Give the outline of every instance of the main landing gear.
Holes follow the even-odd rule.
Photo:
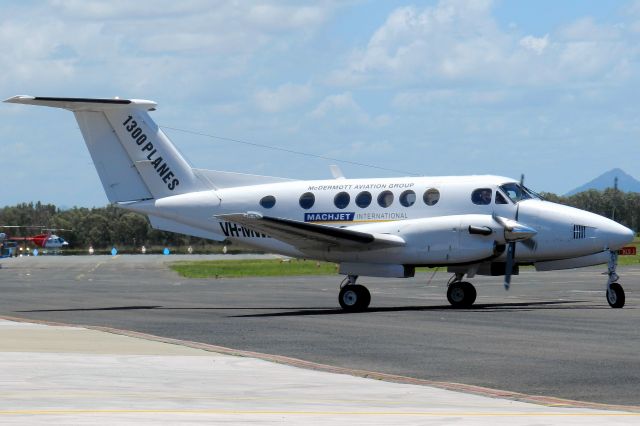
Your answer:
[[[452,307],[457,308],[468,308],[472,306],[476,299],[477,295],[476,289],[471,283],[462,281],[464,274],[462,273],[456,273],[451,279],[448,285],[447,294],[447,298]]]
[[[348,275],[343,281],[340,286],[339,299],[339,304],[345,311],[354,312],[366,310],[370,304],[371,298],[369,290],[364,286],[356,284],[357,275]]]
[[[357,275],[349,275],[340,283],[339,302],[340,306],[347,312],[359,312],[367,309],[371,301],[371,295],[368,289],[364,286],[356,284]],[[476,289],[471,283],[462,281],[464,273],[456,273],[449,282],[447,293],[447,299],[454,308],[468,308],[472,306],[476,299],[477,295]]]
[[[608,264],[608,277],[606,293],[607,301],[612,308],[622,308],[625,303],[625,294],[621,285],[617,282],[619,278],[616,272],[617,262],[618,255],[616,251],[610,251],[610,258]]]

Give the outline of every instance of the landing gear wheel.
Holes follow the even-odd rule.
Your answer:
[[[606,297],[609,304],[612,308],[622,308],[625,303],[625,294],[623,289],[621,285],[617,283],[611,283],[606,293]]]
[[[370,304],[371,298],[369,290],[365,287],[361,285],[347,285],[342,287],[339,294],[339,302],[341,307],[346,311],[353,312],[366,310]]]
[[[476,299],[477,293],[473,285],[467,282],[458,281],[450,284],[447,291],[447,298],[450,304],[455,308],[467,308],[472,306]]]

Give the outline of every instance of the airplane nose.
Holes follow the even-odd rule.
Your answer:
[[[600,225],[598,231],[606,242],[607,242],[610,249],[617,250],[621,248],[627,244],[632,242],[634,238],[634,231],[614,221],[608,220],[605,226]]]

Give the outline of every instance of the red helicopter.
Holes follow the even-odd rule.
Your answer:
[[[4,233],[4,239],[8,241],[24,241],[22,242],[30,241],[36,246],[47,249],[60,249],[69,245],[69,243],[61,237],[53,234],[53,231],[71,231],[64,229],[45,229],[35,226],[24,226],[9,225],[5,226],[0,226],[2,228],[40,228],[44,231],[40,234],[32,236],[18,237],[10,237]]]

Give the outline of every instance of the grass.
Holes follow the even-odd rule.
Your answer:
[[[632,256],[628,255],[618,257],[618,266],[640,265],[640,255],[636,254]],[[636,251],[640,254],[640,238],[636,237],[632,243],[628,244],[628,246],[636,246]]]
[[[337,271],[337,265],[332,263],[292,259],[270,259],[268,260],[231,260],[209,261],[184,261],[172,263],[168,266],[183,277],[192,278],[225,278],[248,277],[289,276],[314,275],[334,275]]]
[[[222,278],[245,277],[299,276],[308,275],[332,275],[337,273],[337,265],[333,263],[293,259],[269,259],[267,260],[231,260],[209,261],[182,261],[172,263],[168,266],[183,277],[192,278]],[[632,256],[619,256],[618,262],[619,266],[640,265],[640,255]],[[415,272],[432,272],[434,269],[418,268]],[[630,245],[640,247],[640,239],[636,238]],[[640,253],[640,249],[636,251]]]

